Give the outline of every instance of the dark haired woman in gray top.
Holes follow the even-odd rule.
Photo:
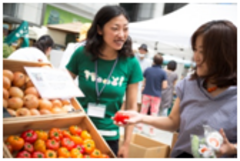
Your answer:
[[[207,125],[220,132],[223,138],[223,141],[217,154],[218,157],[236,157],[237,151],[237,29],[235,25],[229,21],[225,20],[220,20],[216,21],[211,21],[204,24],[197,29],[192,36],[191,40],[194,53],[194,60],[196,63],[195,73],[190,77],[185,78],[177,84],[176,91],[177,97],[172,110],[168,117],[155,117],[142,115],[134,111],[122,112],[130,116],[127,124],[133,124],[141,122],[152,125],[163,130],[174,131],[179,129],[179,133],[177,141],[171,153],[171,157],[188,158],[193,157],[191,149],[191,134],[197,135],[203,138],[204,134],[203,125]]]

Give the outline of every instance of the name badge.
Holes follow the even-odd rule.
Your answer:
[[[87,112],[88,116],[102,118],[104,118],[106,109],[106,105],[93,103],[88,103],[88,105]]]

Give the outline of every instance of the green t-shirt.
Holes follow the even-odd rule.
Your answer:
[[[113,72],[107,83],[107,79],[110,72],[116,60],[108,60],[98,59],[98,87],[100,92],[104,84],[107,84],[100,96],[99,104],[103,104],[106,105],[105,118],[89,117],[93,122],[97,128],[106,140],[115,140],[119,139],[119,128],[114,124],[112,118],[117,111],[119,111],[123,102],[123,97],[125,93],[128,84],[136,83],[142,81],[143,77],[140,66],[138,60],[134,57],[130,57],[126,58],[119,58],[119,59]],[[80,103],[86,112],[87,112],[88,103],[96,103],[97,97],[95,85],[95,63],[91,59],[91,55],[86,53],[83,46],[77,49],[73,54],[69,62],[66,67],[71,72],[78,76],[79,87],[85,95],[85,97],[77,98]]]

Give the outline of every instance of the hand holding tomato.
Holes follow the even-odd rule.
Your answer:
[[[115,124],[119,126],[123,126],[130,125],[142,122],[144,115],[141,114],[136,111],[132,110],[128,110],[130,111],[121,111],[117,112],[113,118]]]
[[[113,118],[115,122],[119,124],[119,123],[124,124],[126,124],[126,120],[130,119],[129,118],[129,116],[128,115],[121,112],[117,112]]]

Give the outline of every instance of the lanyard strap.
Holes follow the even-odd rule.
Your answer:
[[[101,94],[106,86],[113,72],[113,71],[115,68],[118,61],[118,56],[114,63],[110,72],[107,79],[106,83],[105,83],[99,93],[98,82],[97,83],[98,78],[98,69],[97,64],[98,64],[96,59],[95,63],[95,68],[96,78],[95,83],[97,98],[97,99],[96,103],[97,101],[97,105]]]

